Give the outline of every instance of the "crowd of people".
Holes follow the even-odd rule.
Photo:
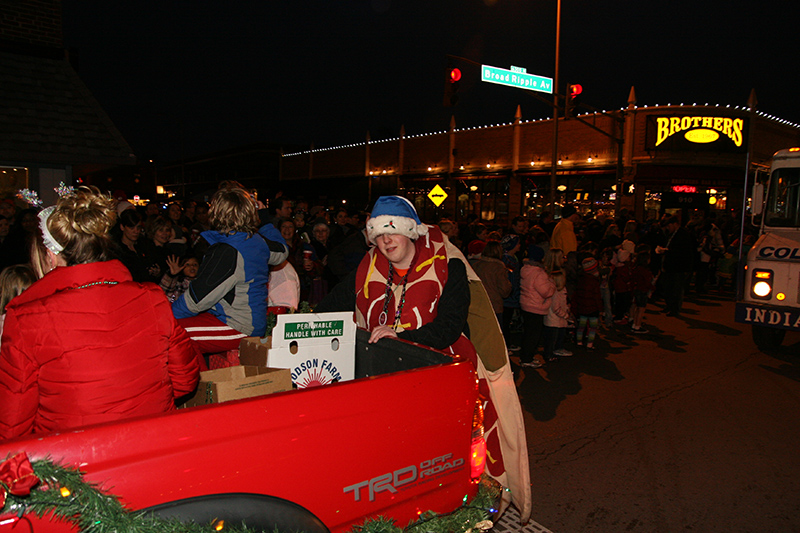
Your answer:
[[[589,213],[581,215],[573,205],[564,205],[557,221],[549,214],[515,217],[506,228],[477,220],[460,227],[449,220],[439,221],[439,227],[464,251],[488,291],[511,354],[518,352],[521,366],[537,368],[574,354],[565,347],[565,339],[570,338],[575,346],[593,350],[599,329],[623,328],[633,334],[649,333],[643,323],[648,303],[663,301],[666,316],[680,316],[685,291],[706,292],[711,286],[732,287],[737,268],[739,225],[728,214],[718,221],[714,212],[694,211],[686,222],[676,215],[665,215],[639,222],[623,208],[616,216]],[[512,332],[521,329],[521,345],[511,343]],[[744,245],[752,245],[755,236],[747,234]],[[541,349],[542,361],[535,359]]]
[[[199,371],[208,367],[209,355],[237,348],[241,337],[265,335],[268,315],[295,311],[302,301],[316,307],[334,286],[355,269],[370,246],[365,227],[366,214],[343,208],[331,209],[277,196],[266,207],[236,182],[222,182],[209,203],[194,200],[138,206],[128,201],[123,193],[105,194],[94,188],[81,187],[68,193],[54,206],[43,209],[38,199],[25,209],[15,199],[0,200],[0,295],[2,299],[0,377],[0,438],[63,428],[114,417],[113,413],[143,414],[158,404],[158,411],[166,409],[162,395],[154,402],[91,390],[107,388],[109,381],[71,362],[64,342],[60,354],[49,353],[46,362],[22,332],[28,325],[20,316],[36,316],[27,309],[59,308],[47,298],[65,302],[64,289],[85,288],[70,295],[88,295],[79,309],[116,300],[125,308],[118,319],[134,316],[162,322],[164,308],[172,312],[158,328],[169,330],[166,340],[151,343],[150,363],[169,370],[159,377],[163,390],[171,390],[169,403],[192,390]],[[116,356],[130,357],[133,344],[148,342],[148,327],[136,335],[106,315],[84,317],[98,332],[93,348],[75,352],[81,358],[93,350],[123,345]],[[58,407],[32,401],[55,392],[40,378],[66,371],[59,366],[70,367],[58,393],[62,396],[72,380],[86,382],[89,392],[73,394],[94,394],[93,405]],[[156,293],[165,296],[151,312],[141,313]],[[121,294],[133,284],[146,288],[145,294]],[[108,418],[92,415],[105,402]],[[57,343],[54,339],[39,339],[35,345]],[[71,317],[58,322],[66,327],[73,323]],[[59,218],[59,230],[51,227]],[[57,313],[49,312],[48,318],[55,319]],[[121,377],[116,371],[108,378]]]
[[[672,214],[637,222],[624,208],[613,216],[578,212],[573,205],[563,205],[557,218],[548,213],[514,217],[507,226],[475,218],[459,223],[444,219],[428,225],[420,219],[413,204],[401,196],[378,197],[369,214],[340,207],[330,209],[280,195],[270,200],[267,209],[237,182],[222,182],[208,203],[192,201],[135,206],[122,197],[84,186],[68,192],[52,207],[17,210],[13,202],[0,202],[0,244],[4,269],[0,270],[0,440],[130,417],[168,412],[194,390],[211,354],[233,350],[245,336],[265,336],[269,314],[294,312],[306,301],[315,312],[352,311],[356,323],[370,332],[369,343],[397,337],[470,359],[477,369],[479,392],[484,399],[488,473],[511,488],[523,516],[530,515],[530,492],[523,421],[509,360],[517,353],[521,367],[538,368],[574,354],[568,349],[595,350],[602,329],[621,328],[635,336],[648,333],[644,318],[648,305],[663,298],[666,315],[679,317],[685,290],[701,292],[734,280],[739,230],[731,218],[695,211],[687,222]]]
[[[209,203],[192,200],[136,207],[120,194],[109,195],[83,186],[48,208],[18,209],[13,201],[0,201],[0,294],[2,301],[0,360],[0,438],[109,419],[123,412],[128,414],[174,409],[174,399],[190,392],[211,354],[236,348],[242,337],[265,335],[268,314],[294,312],[303,301],[318,312],[354,309],[358,323],[372,332],[371,341],[398,336],[439,349],[467,351],[470,271],[481,279],[511,354],[518,353],[521,366],[536,368],[571,355],[566,341],[592,351],[600,328],[627,328],[634,334],[647,333],[643,314],[649,302],[663,297],[667,315],[680,315],[683,292],[691,286],[698,292],[730,280],[735,269],[729,258],[739,232],[734,223],[698,212],[685,224],[672,215],[639,223],[623,209],[616,217],[579,213],[573,205],[563,206],[557,220],[550,213],[514,217],[506,227],[473,218],[460,224],[444,219],[431,226],[420,221],[412,204],[401,197],[380,197],[370,214],[341,207],[331,209],[278,194],[266,208],[236,182],[223,182]],[[105,376],[89,363],[90,354],[116,347],[116,356],[104,356],[107,361],[130,358],[132,344],[146,343],[139,371],[153,381],[150,397],[115,391],[107,383],[132,370],[130,360]],[[68,393],[74,398],[75,408],[38,400]],[[87,393],[71,384],[90,383]],[[521,329],[520,346],[510,342]],[[70,357],[83,357],[81,365],[70,361]]]

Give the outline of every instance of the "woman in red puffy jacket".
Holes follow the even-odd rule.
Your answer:
[[[113,199],[94,188],[81,187],[74,193],[61,198],[56,206],[43,210],[39,215],[50,271],[8,305],[0,352],[0,440],[36,433],[63,430],[140,415],[162,413],[175,409],[174,399],[193,391],[199,377],[199,362],[188,336],[173,317],[169,302],[157,285],[134,283],[127,268],[114,258],[114,244],[107,232],[117,219]]]

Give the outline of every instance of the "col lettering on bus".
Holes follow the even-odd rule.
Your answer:
[[[759,257],[764,258],[772,258],[780,260],[796,260],[800,261],[800,248],[799,248],[765,246],[760,248],[758,252]]]

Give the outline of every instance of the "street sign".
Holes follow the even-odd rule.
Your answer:
[[[437,184],[428,194],[428,198],[434,203],[436,207],[439,207],[447,197],[447,193]]]
[[[486,82],[552,94],[553,80],[550,78],[528,74],[525,68],[511,66],[511,70],[485,65],[481,66],[481,80]]]

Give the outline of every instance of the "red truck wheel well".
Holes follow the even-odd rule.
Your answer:
[[[292,502],[279,498],[257,494],[241,493],[225,493],[201,496],[166,503],[144,509],[162,518],[177,518],[183,521],[193,521],[197,523],[210,523],[216,520],[224,520],[228,523],[244,523],[251,528],[266,531],[300,531],[306,533],[329,533],[329,529],[312,513],[303,507]]]

